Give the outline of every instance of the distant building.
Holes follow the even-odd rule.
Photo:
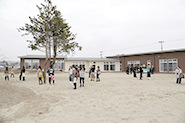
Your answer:
[[[118,71],[116,72],[120,71],[120,60],[118,59],[102,58],[85,58],[81,57],[83,58],[66,58],[64,59],[65,67],[65,71],[67,72],[70,66],[74,65],[75,66],[84,66],[86,69],[86,71],[89,71],[89,68],[93,65],[94,65],[96,69],[98,65],[99,66],[100,66],[101,71],[108,72],[113,72]]]
[[[126,71],[126,67],[135,66],[139,67],[141,63],[142,64],[146,66],[148,65],[152,66],[152,64],[155,68],[155,72],[160,73],[171,73],[175,72],[177,66],[181,66],[180,67],[184,73],[185,71],[185,49],[180,49],[176,50],[163,51],[155,52],[142,53],[132,54],[125,54],[118,56],[111,56],[106,58],[117,58],[119,57],[122,64],[122,72],[124,72]]]
[[[119,59],[101,58],[83,58],[85,57],[77,58],[73,57],[57,56],[56,61],[54,65],[54,69],[63,71],[68,72],[69,67],[74,65],[75,66],[84,66],[86,69],[86,71],[89,71],[90,66],[95,65],[95,67],[100,66],[101,71],[111,72],[112,71],[120,71],[120,61]],[[21,67],[25,66],[25,69],[30,70],[36,70],[40,65],[43,69],[46,64],[49,68],[49,63],[45,64],[45,57],[44,55],[27,55],[25,56],[20,56],[20,67],[23,68]]]
[[[20,58],[20,67],[21,69],[24,65],[25,69],[30,70],[34,70],[38,69],[38,68],[40,65],[43,69],[45,65],[46,65],[48,68],[50,64],[49,63],[49,62],[45,64],[45,57],[44,55],[26,55],[25,56],[21,56],[17,57]],[[64,58],[67,58],[64,56],[58,56],[56,59],[56,61],[54,67],[56,70],[63,70],[64,68]]]
[[[8,66],[8,63],[5,61],[0,61],[0,66],[4,66],[4,67]]]

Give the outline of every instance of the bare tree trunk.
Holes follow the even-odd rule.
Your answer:
[[[56,38],[53,37],[53,51],[54,55],[53,53],[53,58],[52,67],[55,63],[57,54],[57,43]]]
[[[46,41],[45,54],[46,56],[44,66],[44,75],[43,76],[44,80],[44,84],[46,84],[46,75],[48,68],[48,61],[50,61],[50,59],[48,57],[50,45],[49,47],[49,35],[47,30],[46,35]],[[48,28],[46,25],[47,29],[48,29]]]
[[[46,56],[44,66],[44,74],[43,72],[44,75],[43,76],[44,80],[44,84],[46,84],[46,72],[48,68],[47,66],[48,62],[48,44],[46,40],[45,54]]]

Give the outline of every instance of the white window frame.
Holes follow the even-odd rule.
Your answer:
[[[168,72],[168,59],[159,59],[159,72]],[[161,63],[166,63],[167,65],[167,71],[162,70],[161,67]]]
[[[109,66],[110,68],[109,63],[110,62],[104,62],[104,71],[109,71],[110,70]],[[108,66],[108,69],[105,70],[105,65]]]
[[[115,62],[110,62],[110,71],[114,71],[116,70],[116,67]],[[115,69],[111,70],[111,65],[115,66],[114,67],[114,68]]]
[[[32,59],[25,59],[24,64],[25,69],[27,70],[31,70],[32,68]],[[26,64],[26,62],[28,65],[28,69]],[[29,67],[30,65],[30,69]]]
[[[36,70],[37,68],[38,70],[39,65],[40,67],[40,63],[39,59],[33,59],[32,61],[32,69]],[[33,69],[34,65],[36,65],[36,68],[34,68]]]
[[[169,71],[169,63],[176,63],[178,67],[178,59],[159,59],[159,72],[175,72],[175,70],[173,71]],[[161,63],[166,63],[167,65],[167,71],[162,71],[161,68]]]
[[[168,71],[171,72],[175,72],[176,68],[178,65],[178,60],[179,59],[168,59]],[[170,70],[169,65],[171,63],[173,63],[171,64],[176,63],[177,65],[175,68],[174,71],[170,71],[169,68]]]

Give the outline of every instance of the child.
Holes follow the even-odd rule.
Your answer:
[[[5,75],[5,81],[8,80],[9,82],[9,74],[8,76],[9,72],[8,67],[6,67],[4,71]]]
[[[147,75],[149,81],[151,78],[151,70],[150,65],[148,65],[147,70]]]
[[[11,77],[13,76],[14,79],[14,67],[12,66],[10,78]]]
[[[76,88],[77,84],[78,74],[77,68],[74,68],[72,76],[72,78],[74,85],[74,89],[78,89]]]
[[[97,66],[96,75],[97,73],[96,78],[96,82],[100,81],[100,77],[99,77],[101,73],[100,68],[101,67]]]
[[[54,85],[54,70],[51,65],[49,70],[48,68],[49,81],[50,86],[51,84],[51,82],[52,80]]]
[[[39,85],[43,84],[42,81],[43,74],[42,73],[42,69],[39,65],[39,69],[37,71],[37,76],[39,80]]]
[[[72,66],[70,66],[69,71],[69,81],[72,82],[72,76],[73,70]]]
[[[24,82],[25,80],[25,67],[23,65],[23,69],[21,71],[23,79]]]
[[[83,67],[80,71],[80,87],[84,87],[84,83],[85,75],[85,71]],[[81,81],[83,81],[83,86],[81,82]]]
[[[91,81],[94,81],[95,77],[95,66],[92,66],[91,71]]]

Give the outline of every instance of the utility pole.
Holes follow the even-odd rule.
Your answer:
[[[100,57],[103,58],[103,51],[100,51]]]
[[[163,45],[164,41],[159,41],[160,44],[161,42],[161,51],[163,51]]]

